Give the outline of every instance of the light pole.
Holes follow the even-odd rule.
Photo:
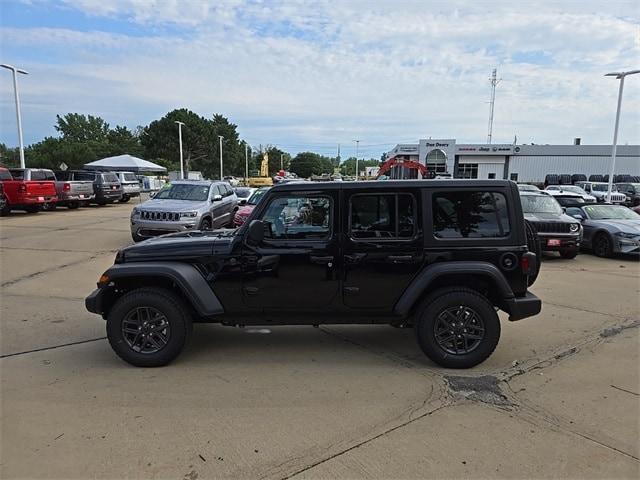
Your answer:
[[[248,144],[245,143],[245,183],[248,185]]]
[[[280,156],[281,164],[281,170],[284,170],[283,163],[283,155],[281,152]]]
[[[174,123],[178,124],[179,136],[179,142],[180,164],[180,180],[184,179],[184,170],[183,157],[182,136],[182,127],[184,123],[180,121],[174,121]]]
[[[1,64],[0,66],[7,69],[11,70],[13,75],[14,95],[15,97],[16,113],[18,129],[19,142],[20,164],[20,168],[25,168],[24,148],[22,126],[20,107],[19,94],[17,76],[18,73],[27,75],[29,73],[27,71],[17,68],[11,65],[5,64]]]
[[[354,140],[353,140],[356,144],[356,152],[355,165],[355,169],[356,181],[358,181],[358,176],[359,178],[358,171],[358,162],[359,148],[359,144],[360,140],[356,139]]]
[[[613,185],[613,180],[615,168],[617,145],[617,139],[622,97],[625,77],[629,75],[640,73],[640,70],[631,70],[633,71],[621,72],[614,72],[606,74],[605,76],[614,76],[620,80],[616,115],[612,151],[612,155],[611,166],[608,184],[607,201],[609,204],[611,201],[611,197]]]
[[[218,135],[219,140],[220,160],[220,180],[224,179],[223,178],[223,165],[222,146],[222,142],[224,138],[222,135]]]

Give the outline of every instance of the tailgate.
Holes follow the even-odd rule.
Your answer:
[[[74,181],[65,183],[70,183],[70,195],[82,195],[89,196],[93,195],[94,191],[93,186],[93,182],[89,181]]]
[[[56,190],[55,183],[51,181],[27,181],[25,182],[27,194],[31,196],[56,196]]]

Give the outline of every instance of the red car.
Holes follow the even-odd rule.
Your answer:
[[[51,181],[27,180],[15,179],[7,168],[0,167],[0,182],[2,182],[5,203],[0,213],[4,215],[8,214],[11,210],[24,210],[30,213],[34,213],[40,211],[45,204],[55,203],[57,199],[55,183]]]
[[[249,198],[244,205],[240,206],[240,207],[236,212],[234,217],[233,222],[234,227],[238,227],[244,224],[247,219],[250,215],[260,200],[264,195],[271,187],[262,187],[255,191]]]

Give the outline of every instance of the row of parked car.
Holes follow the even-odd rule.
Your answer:
[[[588,190],[578,185],[550,185],[543,191],[532,185],[519,185],[520,195],[525,218],[537,233],[541,251],[557,251],[563,258],[574,259],[581,249],[590,249],[596,256],[609,257],[616,253],[629,254],[640,254],[640,198],[633,194],[629,196],[616,192],[612,192],[611,203],[606,203],[607,184],[596,182],[577,182],[592,188]],[[640,192],[640,183],[630,183],[635,192]],[[600,189],[600,185],[605,185],[604,191]]]
[[[141,190],[139,180],[133,172],[106,172],[87,170],[57,170],[30,168],[6,168],[0,166],[0,213],[5,216],[13,210],[23,210],[29,213],[35,213],[42,210],[53,210],[60,205],[73,210],[83,205],[96,204],[101,206],[118,201],[127,202],[133,197],[139,196]]]

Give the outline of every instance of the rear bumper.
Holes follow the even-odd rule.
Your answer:
[[[542,306],[542,302],[537,296],[530,292],[527,292],[524,297],[517,297],[504,300],[503,310],[509,313],[509,320],[514,321],[537,315],[541,310]]]

